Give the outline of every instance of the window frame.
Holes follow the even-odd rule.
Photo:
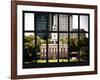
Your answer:
[[[35,34],[35,46],[36,46],[37,40],[37,35],[36,34],[39,33],[46,33],[47,34],[46,37],[47,35],[46,42],[46,62],[43,66],[41,63],[39,64],[40,63],[32,64],[36,66],[29,65],[31,66],[27,67],[29,66],[24,67],[25,64],[23,62],[23,68],[38,68],[42,67],[40,68],[51,67],[59,67],[63,66],[61,67],[67,66],[65,67],[69,66],[80,66],[89,65],[89,55],[88,58],[88,62],[79,62],[80,56],[80,49],[78,49],[78,62],[74,62],[70,62],[69,58],[70,56],[68,56],[68,60],[69,61],[65,63],[65,62],[60,63],[59,60],[60,59],[59,56],[59,34],[67,34],[68,36],[68,55],[69,55],[69,50],[70,38],[70,34],[75,33],[79,34],[78,35],[78,44],[80,40],[80,33],[88,33],[89,36],[90,32],[89,31],[85,32],[81,32],[80,29],[80,16],[88,16],[88,29],[88,31],[90,27],[89,24],[90,21],[89,20],[90,19],[89,14],[74,13],[66,13],[52,12],[44,12],[38,11],[40,12],[36,11],[23,11],[24,16],[23,17],[23,35],[25,32],[29,33],[27,32],[32,32],[33,33],[34,31]],[[57,45],[58,47],[58,56],[57,63],[54,63],[52,64],[48,62],[49,57],[48,59],[48,48],[49,50],[48,45],[49,45],[48,42],[48,35],[52,33],[57,33],[58,37],[57,36],[58,40],[57,39],[58,43]],[[36,13],[41,14],[47,14],[48,15],[47,18],[47,25],[46,23],[47,26],[45,31],[41,31],[37,30],[36,25],[36,18],[35,14],[38,14]],[[34,25],[35,27],[33,32],[31,29],[30,31],[24,30],[25,26],[24,22],[25,23],[24,17],[25,19],[25,13],[31,13],[32,14],[33,12],[34,16]],[[49,26],[49,20],[48,22],[49,18],[48,19],[49,15],[50,14],[57,14],[57,20],[58,18],[57,23],[58,27],[57,25],[57,31],[50,31],[48,30]],[[59,28],[59,15],[67,15],[68,17],[68,31],[60,31]],[[78,17],[78,29],[77,30],[79,31],[70,31],[70,16],[72,15],[77,15]],[[24,46],[24,41],[23,43],[23,48]],[[89,46],[88,44],[88,48],[89,50]],[[49,64],[50,64],[52,65],[50,66]],[[24,40],[24,35],[23,38]],[[89,52],[88,55],[90,54]],[[77,65],[75,64],[77,63]],[[53,23],[53,20],[52,21]]]
[[[97,74],[97,6],[95,5],[87,5],[71,4],[55,3],[39,2],[25,1],[21,1],[17,0],[19,1],[15,0],[17,1],[11,1],[11,78],[14,79],[20,79],[31,78],[35,78],[50,77],[65,76],[80,75],[96,74]],[[17,5],[27,5],[42,6],[57,7],[63,7],[74,8],[89,9],[94,9],[94,15],[95,13],[94,17],[95,21],[94,19],[94,29],[95,35],[94,33],[95,37],[94,41],[95,46],[94,44],[95,50],[94,48],[95,52],[94,50],[95,53],[94,58],[95,56],[94,60],[95,64],[94,62],[94,71],[86,71],[82,72],[84,71],[78,72],[71,72],[67,73],[69,72],[64,73],[60,73],[44,74],[39,74],[33,75],[35,74],[26,75],[28,74],[24,75],[17,75]]]

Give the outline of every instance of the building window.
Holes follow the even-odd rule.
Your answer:
[[[63,13],[45,12],[37,12],[27,11],[23,11],[24,14],[23,19],[23,68],[27,68],[42,67],[53,67],[70,66],[74,66],[89,65],[89,28],[89,14],[85,14],[69,13]]]

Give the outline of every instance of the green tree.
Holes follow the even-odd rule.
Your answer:
[[[27,43],[27,42],[31,43],[35,38],[35,36],[33,35],[28,35],[30,36],[25,36],[24,38],[24,42]]]
[[[62,37],[64,38],[60,38],[60,43],[65,44],[69,43],[68,42],[68,38],[66,37]]]
[[[84,37],[86,38],[81,39],[79,45],[84,46],[88,46],[88,38]]]
[[[77,46],[76,42],[77,44],[77,39],[73,38],[71,38],[70,41],[69,45],[71,50],[69,51],[77,51]]]

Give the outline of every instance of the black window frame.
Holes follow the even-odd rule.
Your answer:
[[[23,34],[23,40],[22,38],[23,42],[23,50],[24,48],[24,33],[29,33],[27,32],[35,33],[35,44],[35,46],[37,42],[36,41],[37,41],[36,34],[38,33],[42,33],[42,32],[47,34],[46,45],[46,49],[47,53],[46,62],[45,64],[37,63],[35,63],[35,66],[33,63],[29,64],[24,64],[24,60],[23,63],[23,68],[26,68],[24,69],[29,68],[38,68],[53,67],[62,67],[67,66],[65,67],[70,66],[84,66],[89,65],[89,57],[90,51],[89,47],[90,49],[89,43],[90,45],[90,14],[86,14],[76,13],[69,13],[55,12],[50,12],[36,11],[22,11],[22,16],[23,14],[22,19],[23,25],[22,23],[23,27],[23,32],[22,30]],[[58,51],[59,49],[59,33],[64,33],[68,34],[68,50],[69,48],[70,38],[70,34],[73,33],[78,33],[78,43],[80,40],[80,33],[84,33],[88,34],[88,50],[89,48],[88,57],[88,61],[86,62],[69,62],[69,57],[68,57],[68,61],[66,64],[65,62],[59,63],[59,50],[58,53],[58,62],[56,63],[49,63],[48,60],[48,34],[51,33],[58,33]],[[25,17],[25,13],[38,13],[36,12],[40,13],[44,13],[51,14],[49,13],[54,14],[52,13],[57,14],[58,14],[58,20],[57,25],[58,23],[58,27],[57,31],[49,31],[48,28],[47,26],[45,33],[44,31],[38,31],[36,30],[36,26],[34,23],[35,27],[35,31],[29,30],[31,31],[27,30],[24,30],[25,26],[25,21],[24,23]],[[59,14],[64,14],[68,15],[68,31],[59,31]],[[88,17],[88,31],[86,32],[81,32],[80,29],[80,15],[87,15]],[[70,31],[70,20],[69,15],[78,15],[78,32],[76,31]],[[78,58],[80,56],[79,53],[80,48],[79,50],[78,48]],[[68,51],[68,55],[69,55],[69,49]],[[35,18],[34,19],[35,21]],[[52,21],[53,23],[53,20]],[[48,24],[47,25],[48,27]]]

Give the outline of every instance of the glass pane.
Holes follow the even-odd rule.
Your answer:
[[[78,43],[79,45],[78,37],[78,33],[70,33],[69,44],[68,42],[69,46],[68,49],[69,47],[68,51],[69,49],[69,61],[72,62],[77,62],[78,60],[78,54],[79,50],[78,52],[79,48]]]
[[[68,31],[68,14],[59,14],[59,31]],[[72,26],[73,16],[71,15],[69,15],[69,18],[70,22],[69,20],[70,24],[70,30],[72,30]]]
[[[59,31],[68,31],[68,15],[64,14],[59,14]]]
[[[79,41],[80,49],[80,61],[85,62],[83,61],[88,61],[89,57],[88,54],[89,56],[89,44],[88,40],[89,42],[88,34],[86,33],[81,33],[80,36],[81,34],[80,39],[80,43]]]
[[[23,52],[24,50],[23,57],[24,64],[35,62],[36,58],[35,45],[35,34],[33,33],[25,33],[24,36],[24,48]]]
[[[50,29],[48,30],[53,31],[57,31],[58,29],[58,14],[49,14],[49,23]]]
[[[71,27],[70,31],[78,31],[78,15],[72,15],[72,29]]]
[[[36,43],[37,57],[37,63],[46,63],[46,52],[47,54],[46,49],[46,33],[36,33],[37,36]]]
[[[59,33],[59,62],[68,62],[68,33]]]
[[[48,61],[49,63],[53,63],[58,62],[58,42],[57,44],[58,40],[58,34],[56,33],[49,33],[48,38]]]
[[[33,31],[34,29],[34,13],[25,13],[25,29],[26,31],[29,30]]]
[[[53,13],[49,13],[49,17],[48,26],[48,31],[52,31],[53,29]]]
[[[88,22],[89,24],[88,20],[88,16],[86,15],[80,15],[80,31],[88,31]]]
[[[35,24],[36,22],[35,26],[36,24],[36,30],[39,31],[46,31],[47,26],[48,22],[48,14],[44,13],[36,13],[35,16]]]

